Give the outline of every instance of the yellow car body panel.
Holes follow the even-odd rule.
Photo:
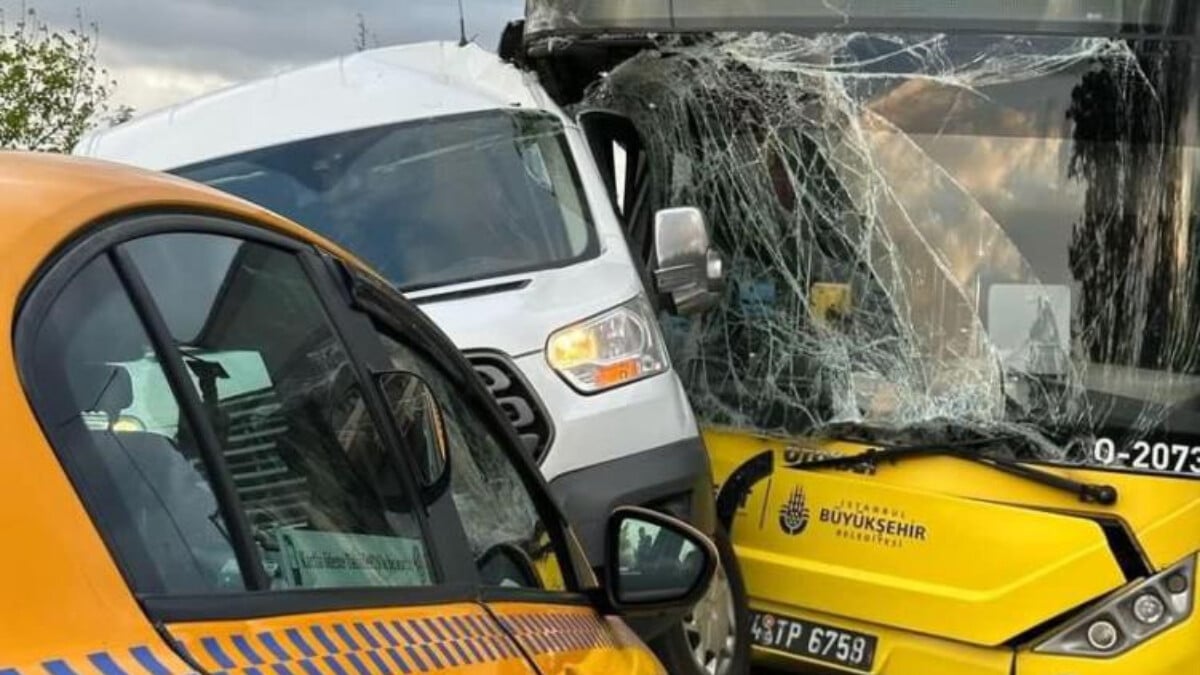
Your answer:
[[[663,672],[654,656],[619,619],[600,616],[591,606],[540,602],[498,607],[496,611],[528,630],[513,637],[483,603],[461,602],[297,614],[270,613],[256,618],[178,622],[159,627],[143,611],[45,436],[22,388],[11,338],[0,343],[0,423],[7,447],[0,454],[0,532],[4,532],[6,553],[0,560],[0,674],[100,675],[159,675],[217,671],[288,675],[327,675],[444,672],[507,675],[535,673],[533,662],[544,664],[542,674],[614,675],[658,675]],[[0,231],[0,321],[10,337],[21,298],[43,267],[68,240],[121,214],[152,212],[206,213],[243,221],[318,246],[357,266],[354,257],[300,227],[247,202],[180,179],[103,162],[45,155],[0,152],[0,195],[5,219]],[[517,640],[535,648],[528,656]]]
[[[418,672],[456,669],[456,672],[504,675],[523,675],[535,672],[512,640],[480,606],[468,604],[451,604],[435,606],[325,613],[252,620],[171,624],[166,630],[206,673],[258,667],[270,672],[282,664],[296,675],[307,673],[358,673],[362,667],[372,672]],[[540,606],[537,611],[548,616],[553,613]]]
[[[280,665],[295,675],[358,673],[388,674],[449,671],[493,675],[551,673],[651,675],[664,672],[646,647],[618,620],[605,620],[589,607],[535,603],[496,603],[485,610],[482,606],[465,603],[451,603],[432,606],[360,610],[242,620],[179,623],[167,625],[167,632],[195,663],[208,673],[255,668],[277,672]],[[535,671],[527,659],[532,659],[539,669]]]
[[[735,541],[751,597],[768,597],[786,604],[982,645],[996,645],[1028,628],[1028,615],[1053,616],[1123,584],[1121,571],[1109,552],[1103,533],[1094,523],[1045,511],[1016,508],[992,501],[963,499],[843,472],[778,471],[755,489],[734,524]],[[788,535],[778,524],[778,513],[795,491],[803,496],[810,520],[802,532]],[[735,439],[710,440],[715,453]],[[894,536],[874,528],[896,523]],[[906,467],[880,469],[880,475],[902,470]],[[925,469],[917,459],[910,466]],[[745,440],[761,450],[760,442]]]
[[[638,637],[622,621],[598,617],[594,611],[585,607],[558,606],[548,612],[544,604],[506,603],[490,603],[489,608],[543,673],[577,673],[581,675],[600,675],[610,673],[653,673],[665,675],[664,671]]]
[[[1126,653],[1107,659],[1058,657],[1033,652],[1032,646],[1053,622],[1129,583],[1099,521],[1124,530],[1137,542],[1139,555],[1149,569],[1158,571],[1200,550],[1200,480],[1041,465],[1037,468],[1085,482],[1113,485],[1120,497],[1113,507],[1082,503],[1076,496],[969,461],[943,456],[912,458],[896,463],[880,463],[872,473],[830,469],[804,470],[784,468],[790,462],[863,452],[871,446],[837,441],[781,439],[713,428],[705,433],[716,480],[721,485],[738,466],[765,451],[772,450],[774,471],[751,490],[734,517],[732,532],[754,610],[846,629],[878,637],[873,672],[885,675],[959,675],[965,673],[1177,673],[1179,663],[1200,663],[1200,641],[1181,639],[1195,633],[1194,618]],[[769,662],[806,661],[794,655],[757,648],[758,659]],[[792,520],[782,520],[790,506]]]

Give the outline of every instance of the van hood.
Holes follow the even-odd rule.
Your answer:
[[[503,352],[513,358],[543,350],[552,332],[621,304],[643,292],[629,258],[611,246],[605,246],[606,252],[598,258],[564,267],[440,287],[406,294],[463,350],[484,349]]]
[[[1003,644],[1127,584],[1131,580],[1176,563],[1200,548],[1200,480],[1046,466],[1038,467],[1079,480],[1116,486],[1121,499],[1111,508],[1084,503],[1069,495],[975,463],[949,457],[929,457],[882,465],[863,473],[828,469],[800,470],[788,465],[823,457],[861,453],[868,445],[817,440],[790,441],[711,429],[706,435],[717,482],[725,484],[736,469],[765,450],[772,452],[773,471],[751,489],[733,518],[732,536],[754,599],[985,646]]]

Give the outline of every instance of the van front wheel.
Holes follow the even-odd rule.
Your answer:
[[[749,672],[750,649],[749,638],[749,618],[745,587],[732,545],[726,532],[718,526],[714,539],[721,562],[708,591],[679,624],[673,626],[650,644],[668,671],[674,675],[738,675]]]

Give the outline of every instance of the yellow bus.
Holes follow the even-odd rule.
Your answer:
[[[684,204],[702,208],[728,274],[717,306],[691,323],[665,319],[672,355],[701,421],[750,599],[756,659],[805,670],[890,675],[1172,674],[1196,671],[1200,662],[1200,619],[1195,618],[1195,568],[1200,539],[1200,221],[1197,210],[1198,10],[1197,2],[1104,0],[950,2],[709,0],[639,3],[530,0],[525,22],[507,30],[501,53],[534,73],[559,102],[577,110],[635,247],[648,269],[696,276],[708,263],[673,242],[652,237],[655,211]]]

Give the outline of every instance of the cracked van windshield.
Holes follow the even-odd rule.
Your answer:
[[[583,193],[558,120],[548,115],[498,110],[352,131],[272,147],[180,169],[174,172],[254,201],[296,221],[355,252],[396,285],[407,290],[485,278],[569,264],[594,253],[597,246]]]
[[[727,34],[704,40],[671,37],[617,67],[588,93],[585,103],[629,114],[645,138],[663,204],[697,204],[709,215],[715,243],[731,262],[727,295],[717,309],[689,326],[672,326],[674,355],[698,411],[707,423],[764,431],[815,433],[840,428],[987,432],[1018,433],[1039,456],[1111,462],[1116,451],[1147,449],[1142,468],[1200,471],[1200,458],[1188,450],[1200,443],[1200,235],[1196,211],[1195,90],[1191,42],[1152,37],[1106,38],[1087,28],[1048,35],[1008,28],[987,12],[964,9],[942,21],[974,21],[976,30],[936,34],[857,31]],[[1062,3],[1018,3],[1011,16],[1023,27],[1041,20],[1131,24],[1158,3]],[[879,19],[880,3],[862,3],[866,18]],[[858,4],[824,3],[843,7],[852,26]]]

